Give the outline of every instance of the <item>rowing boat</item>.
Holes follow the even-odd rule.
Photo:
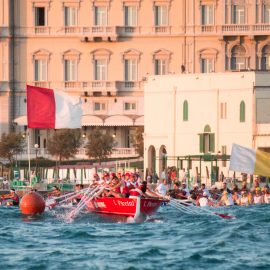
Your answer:
[[[131,198],[125,198],[103,197],[99,198],[97,197],[87,202],[87,207],[90,212],[109,215],[115,215],[125,217],[129,217],[133,218],[136,222],[140,222],[145,220],[149,216],[154,215],[162,204],[169,201],[165,199],[151,198],[143,198],[139,197]]]

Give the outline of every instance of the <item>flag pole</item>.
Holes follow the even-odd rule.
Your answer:
[[[29,174],[30,187],[32,187],[31,171],[31,167],[30,156],[30,134],[29,129],[28,127],[27,136],[27,147],[28,161],[29,171],[28,176]]]

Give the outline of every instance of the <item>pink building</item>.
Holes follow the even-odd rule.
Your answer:
[[[82,96],[84,112],[82,132],[89,133],[92,126],[101,126],[110,130],[118,143],[117,148],[132,148],[131,137],[135,128],[144,124],[143,83],[149,75],[220,72],[253,69],[270,70],[270,0],[264,0],[64,0],[60,1],[52,0],[1,0],[0,8],[0,133],[13,129],[23,130],[22,126],[14,126],[14,122],[25,125],[26,102],[25,91],[27,83],[38,86],[62,89],[69,93]],[[48,130],[37,130],[31,134],[33,146],[37,142],[41,148],[45,148],[47,139],[50,134]]]

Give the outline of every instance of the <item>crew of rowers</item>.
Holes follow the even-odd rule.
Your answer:
[[[147,182],[142,180],[138,174],[134,173],[128,173],[122,174],[120,173],[116,174],[114,173],[110,174],[106,173],[100,178],[98,174],[94,174],[94,180],[92,186],[100,186],[104,187],[104,191],[98,196],[103,197],[129,198],[140,196],[146,198],[162,198],[161,194],[158,194],[150,190],[147,186]]]
[[[197,183],[194,185],[192,190],[189,190],[184,182],[181,185],[179,182],[175,182],[172,190],[169,190],[167,194],[176,199],[185,199],[193,201],[197,206],[223,206],[240,205],[244,206],[256,204],[270,204],[270,189],[268,185],[261,187],[256,180],[254,186],[249,190],[245,182],[243,184],[241,189],[236,185],[238,184],[233,184],[231,191],[227,186],[226,182],[223,183],[223,187],[219,190],[214,184],[209,191],[206,187],[205,184],[201,184],[200,189]]]

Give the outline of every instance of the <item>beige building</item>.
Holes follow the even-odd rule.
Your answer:
[[[226,156],[231,154],[231,148],[233,143],[248,147],[270,152],[270,77],[268,72],[228,72],[226,73],[154,76],[150,76],[145,86],[145,121],[144,168],[160,173],[168,166],[174,166],[189,171],[189,175],[196,176],[201,175],[202,179],[209,178],[209,171],[223,173],[225,177],[233,177],[233,172],[229,170],[229,164],[226,160]],[[153,122],[154,117],[159,119],[158,123]],[[151,101],[155,99],[155,105]]]
[[[131,136],[135,128],[144,124],[143,83],[149,75],[160,75],[172,73],[192,73],[223,72],[229,70],[261,69],[270,70],[270,0],[264,0],[59,0],[1,0],[0,8],[0,134],[13,128],[20,130],[14,123],[25,124],[26,102],[25,88],[27,84],[45,87],[63,89],[67,92],[82,97],[84,113],[82,132],[90,132],[92,126],[102,126],[110,130],[118,143],[118,147],[128,151],[132,148]],[[49,134],[47,130],[37,130],[31,134],[32,144],[37,143],[44,149]]]

